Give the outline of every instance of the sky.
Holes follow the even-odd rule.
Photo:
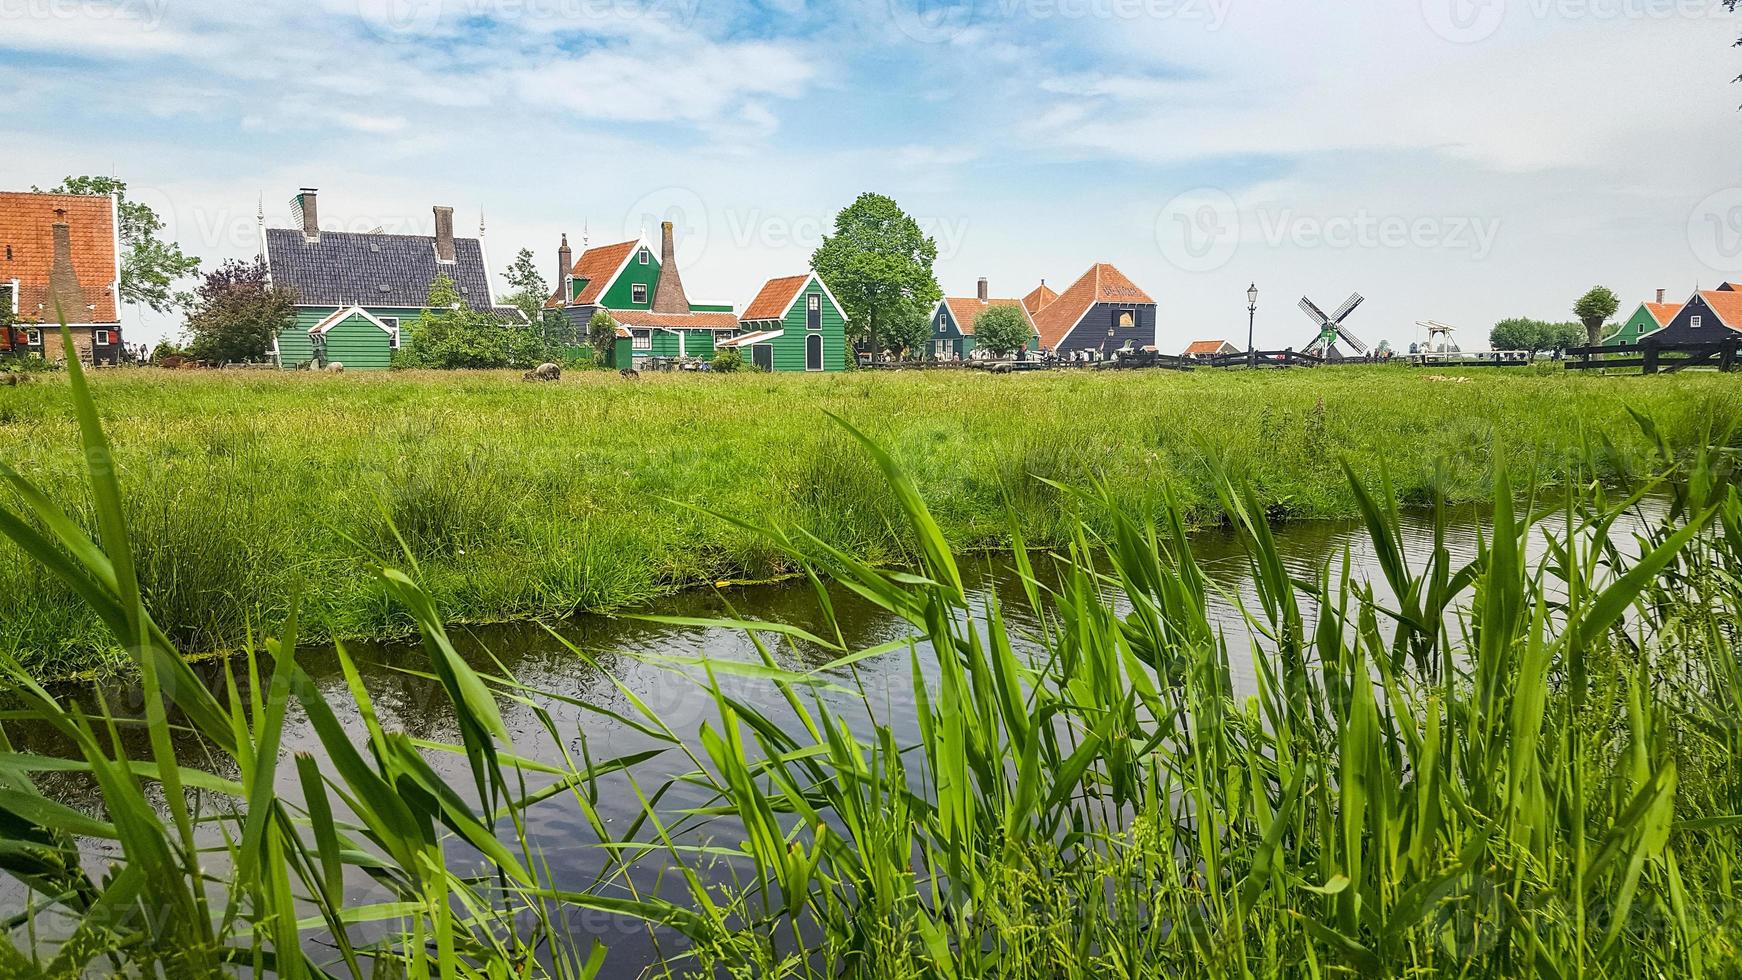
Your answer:
[[[1328,310],[1358,290],[1368,301],[1347,320],[1357,337],[1405,348],[1428,318],[1457,325],[1465,348],[1485,346],[1487,328],[1505,316],[1569,319],[1572,302],[1594,284],[1615,289],[1626,313],[1661,287],[1676,299],[1742,274],[1742,64],[1742,17],[1712,0],[345,0],[0,0],[0,190],[52,185],[67,174],[115,174],[165,218],[170,235],[207,265],[258,253],[257,213],[284,227],[297,188],[317,187],[323,227],[430,234],[433,205],[453,206],[462,235],[482,221],[497,278],[523,246],[554,279],[559,236],[604,245],[677,224],[681,267],[691,299],[746,304],[765,278],[799,272],[838,211],[864,190],[891,195],[938,241],[937,277],[947,295],[968,295],[985,276],[994,296],[1022,296],[1042,280],[1061,291],[1096,262],[1112,262],[1157,299],[1162,350],[1213,337],[1245,342],[1248,283],[1258,285],[1257,344],[1304,347],[1316,330],[1296,304],[1304,294]],[[128,310],[129,341],[176,334],[180,317]]]

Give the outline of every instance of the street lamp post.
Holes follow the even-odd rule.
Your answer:
[[[1253,340],[1253,329],[1255,322],[1255,316],[1258,291],[1254,281],[1247,290],[1249,317],[1248,353],[1249,368],[1256,368],[1256,358]]]

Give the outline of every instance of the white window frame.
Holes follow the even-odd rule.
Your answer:
[[[390,349],[395,350],[399,349],[401,344],[401,338],[400,321],[398,317],[378,317],[382,324],[388,328],[390,340]]]
[[[632,350],[641,351],[651,351],[652,345],[652,330],[632,330]]]
[[[642,283],[633,283],[631,287],[631,302],[644,304],[649,302],[649,289],[647,285]]]
[[[1693,315],[1690,320],[1690,329],[1701,329],[1703,324],[1703,319],[1701,315]]]
[[[642,265],[648,265],[650,262],[650,250],[644,247],[638,250],[638,263]]]
[[[111,342],[110,331],[106,329],[98,329],[93,331],[93,345],[108,346]]]
[[[40,329],[32,328],[26,328],[25,332],[27,344],[33,346],[39,346],[42,342]]]

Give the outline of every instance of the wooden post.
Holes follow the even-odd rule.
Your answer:
[[[1737,341],[1731,340],[1725,344],[1721,352],[1719,369],[1721,373],[1728,373],[1734,370],[1738,345]]]
[[[1642,375],[1652,375],[1658,373],[1658,367],[1659,350],[1654,344],[1643,347],[1643,360]]]

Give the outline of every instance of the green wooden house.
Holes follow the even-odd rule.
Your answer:
[[[989,298],[988,279],[980,278],[976,297],[945,297],[935,306],[931,316],[931,340],[926,350],[927,359],[941,361],[969,359],[977,348],[975,325],[980,314],[990,307],[1011,306],[1021,313],[1029,328],[1030,338],[1023,348],[1024,352],[1037,352],[1040,347],[1040,333],[1024,300],[1013,298]]]
[[[558,251],[560,283],[546,303],[546,309],[559,310],[579,336],[585,336],[592,317],[601,310],[611,315],[619,327],[619,341],[613,351],[614,362],[625,368],[647,358],[712,358],[717,338],[737,333],[738,323],[732,304],[691,302],[684,291],[675,255],[672,223],[662,223],[661,244],[657,252],[644,238],[585,249],[579,259],[573,262],[565,235]],[[622,363],[625,346],[629,353],[629,363]]]
[[[477,239],[454,237],[452,208],[435,206],[433,236],[331,231],[319,227],[315,189],[302,189],[290,203],[297,228],[269,229],[260,217],[260,249],[272,283],[292,289],[296,297],[296,322],[277,336],[272,355],[286,369],[337,362],[352,370],[386,369],[405,329],[423,313],[431,284],[443,274],[453,282],[463,304],[476,311],[519,320],[515,309],[495,306],[482,225]],[[367,353],[357,362],[332,353],[346,344],[333,335],[334,330],[347,337],[372,338],[385,329],[389,343],[387,359]]]
[[[348,370],[385,370],[391,367],[392,355],[398,344],[398,331],[376,315],[361,307],[352,306],[334,312],[306,331],[312,359],[321,364],[340,363]]]
[[[843,308],[815,272],[768,280],[739,318],[740,333],[718,345],[740,349],[751,366],[772,371],[844,371],[852,355],[846,340],[846,319]]]
[[[1643,337],[1656,332],[1669,324],[1680,310],[1681,305],[1663,302],[1663,291],[1659,290],[1658,302],[1643,302],[1620,327],[1602,338],[1602,345],[1636,345]]]

